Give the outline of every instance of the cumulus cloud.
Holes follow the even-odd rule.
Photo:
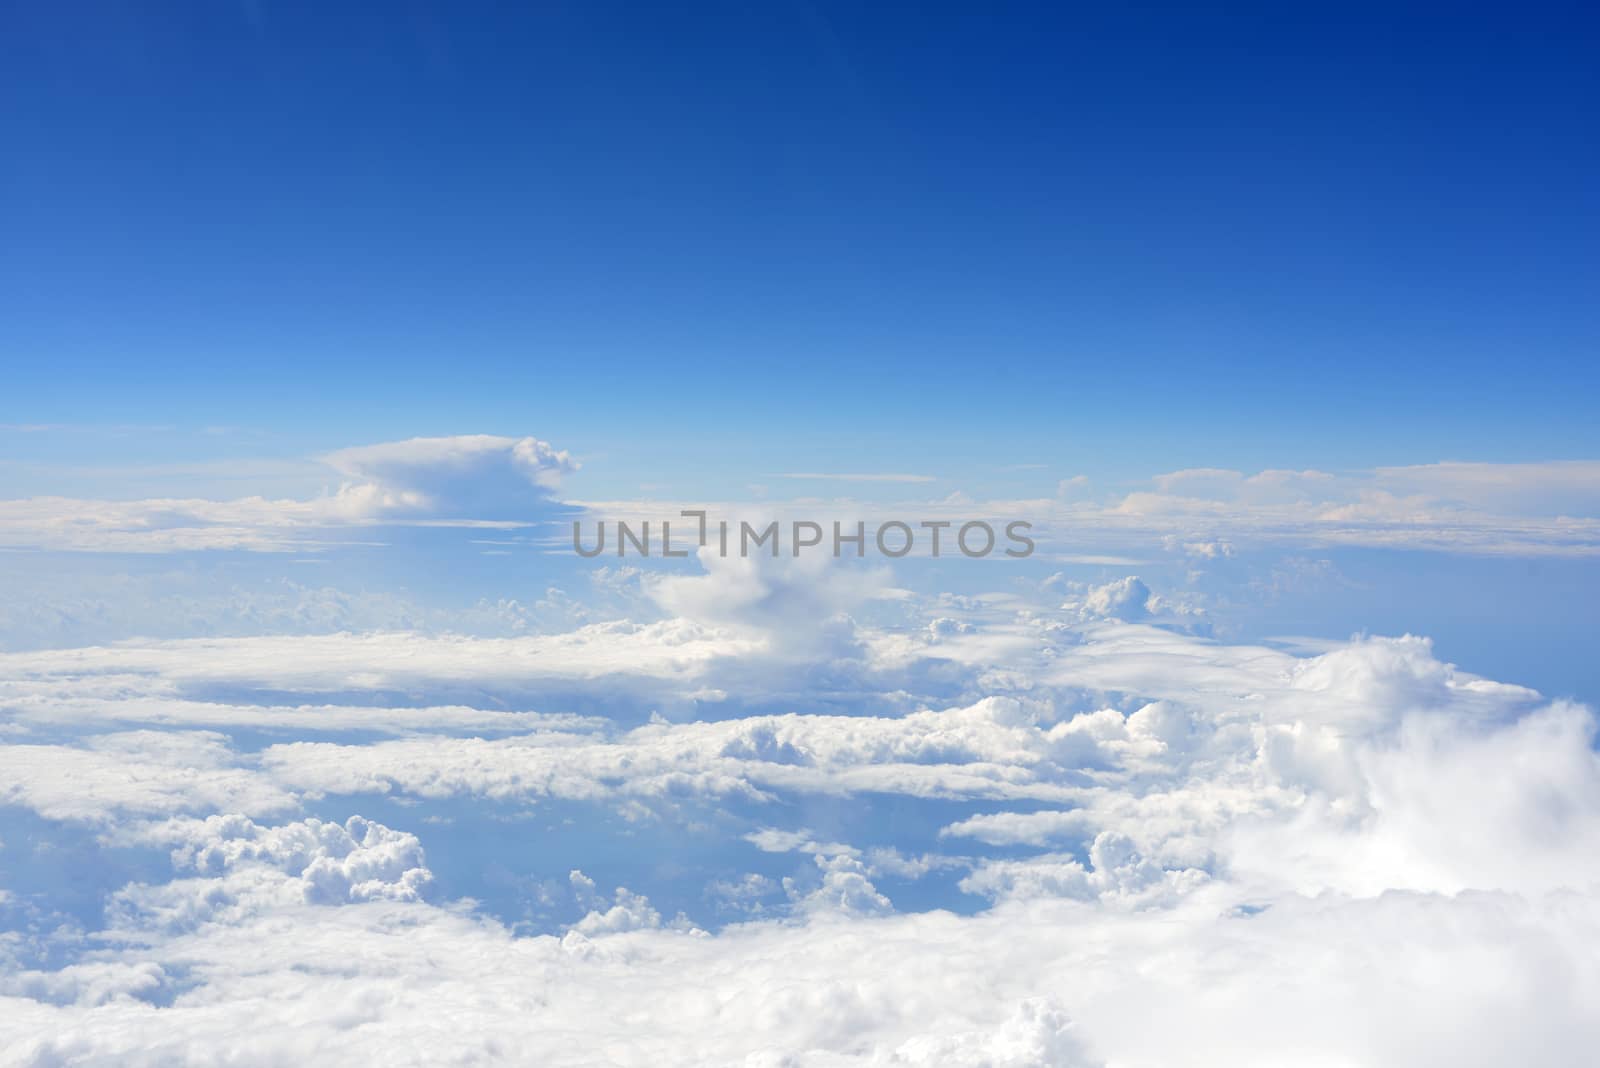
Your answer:
[[[854,640],[854,624],[849,611],[891,590],[887,568],[842,568],[819,556],[793,558],[725,557],[707,547],[697,552],[704,573],[696,575],[663,575],[650,579],[646,588],[650,597],[672,615],[759,637],[772,651],[812,656],[823,650],[847,655]]]
[[[1086,867],[1070,856],[1048,854],[1020,860],[1002,859],[982,861],[961,883],[962,889],[994,899],[1060,897],[1107,902],[1126,907],[1141,907],[1174,902],[1207,881],[1209,873],[1197,868],[1168,869],[1141,855],[1135,842],[1128,835],[1113,831],[1101,831],[1089,847],[1090,864]]]
[[[598,894],[595,882],[579,870],[574,869],[569,876],[576,898],[588,910],[582,919],[570,927],[564,943],[570,948],[590,939],[632,931],[660,929],[663,925],[661,916],[644,895],[634,893],[623,887],[618,887],[612,899],[608,901]],[[672,926],[678,929],[694,930],[691,924],[681,917]]]
[[[111,928],[134,940],[153,930],[182,933],[213,922],[237,923],[247,916],[284,905],[338,905],[359,901],[419,901],[432,878],[417,837],[353,815],[341,825],[313,818],[274,827],[263,826],[243,816],[234,814],[199,819],[177,819],[115,831],[114,841],[168,847],[175,870],[195,874],[158,884],[133,883],[118,890],[107,904]]]
[[[1147,585],[1136,576],[1129,576],[1122,579],[1089,589],[1083,600],[1081,611],[1087,617],[1133,620],[1138,620],[1148,615],[1151,592]]]

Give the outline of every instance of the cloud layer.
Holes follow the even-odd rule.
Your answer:
[[[342,449],[320,459],[342,481],[315,498],[277,499],[255,496],[226,501],[186,499],[96,500],[44,497],[0,501],[0,547],[105,552],[175,552],[211,549],[274,551],[317,549],[350,542],[349,528],[401,521],[512,528],[584,507],[597,518],[681,522],[681,508],[698,508],[764,523],[774,518],[877,523],[892,519],[1027,520],[1045,553],[1116,552],[1164,543],[1355,546],[1524,555],[1591,556],[1600,554],[1600,461],[1498,464],[1451,462],[1337,474],[1319,471],[1190,469],[1155,476],[1145,485],[1098,491],[1083,475],[1061,480],[1055,497],[992,500],[962,492],[887,505],[855,500],[772,501],[757,507],[736,502],[586,501],[558,510],[553,495],[579,466],[570,454],[534,437],[468,435],[414,439]],[[929,474],[780,474],[782,479],[871,484],[936,482]]]
[[[853,615],[891,587],[871,572],[746,572],[716,563],[698,582],[655,590],[667,617],[504,639],[389,633],[146,642],[0,656],[0,779],[8,871],[44,871],[67,842],[99,859],[93,898],[80,906],[29,881],[0,884],[0,1035],[10,1064],[339,1063],[1162,1065],[1584,1064],[1600,1032],[1590,1009],[1600,990],[1600,769],[1591,710],[1460,671],[1418,637],[1360,638],[1315,651],[1215,642],[1160,624],[1158,599],[1136,577],[1081,591],[1054,611],[1001,598],[894,597],[919,626],[871,626]],[[783,627],[802,607],[827,625],[800,641]]]

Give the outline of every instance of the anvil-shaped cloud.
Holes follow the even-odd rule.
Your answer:
[[[340,495],[362,508],[384,513],[418,513],[455,518],[502,518],[522,515],[547,500],[562,478],[579,467],[566,451],[557,450],[546,442],[530,436],[518,438],[482,434],[445,437],[424,437],[339,450],[322,459],[354,481],[341,488]]]

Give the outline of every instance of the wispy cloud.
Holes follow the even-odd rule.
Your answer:
[[[310,548],[328,542],[339,528],[405,522],[494,527],[545,520],[564,510],[583,510],[615,521],[677,520],[682,509],[703,508],[734,518],[882,522],[891,519],[1028,520],[1042,548],[1092,557],[1134,558],[1166,542],[1387,547],[1520,555],[1600,555],[1600,461],[1567,461],[1532,464],[1449,463],[1337,473],[1272,469],[1251,473],[1227,469],[1190,469],[1158,475],[1130,492],[1098,494],[1084,475],[1062,480],[1053,498],[1007,499],[960,493],[917,501],[912,513],[891,495],[854,501],[813,488],[805,496],[768,500],[765,486],[747,487],[760,504],[730,500],[583,500],[560,495],[561,479],[579,467],[569,454],[535,438],[476,436],[419,439],[340,450],[311,463],[164,465],[157,470],[185,476],[284,475],[307,470],[338,473],[343,481],[315,496],[271,490],[261,482],[238,477],[219,483],[229,500],[204,499],[197,493],[127,500],[50,495],[0,501],[0,546],[84,551],[161,552],[224,548],[283,551]],[[932,475],[898,472],[807,472],[774,473],[773,480],[922,486],[941,481]]]
[[[781,473],[765,476],[769,477],[796,480],[816,480],[877,483],[930,483],[938,480],[933,476],[902,473],[826,473],[799,472],[795,473]]]

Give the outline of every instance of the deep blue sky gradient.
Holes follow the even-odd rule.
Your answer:
[[[6,368],[0,422],[248,427],[258,438],[211,450],[295,456],[362,441],[436,433],[534,433],[646,480],[685,470],[738,482],[776,469],[981,470],[981,464],[1029,463],[1116,477],[1187,466],[1288,467],[1594,456],[1600,332],[1600,16],[1577,7],[947,5],[98,3],[18,2],[0,11],[0,348]],[[9,436],[11,457],[69,459],[61,438]],[[133,459],[193,452],[151,433],[127,442]]]

